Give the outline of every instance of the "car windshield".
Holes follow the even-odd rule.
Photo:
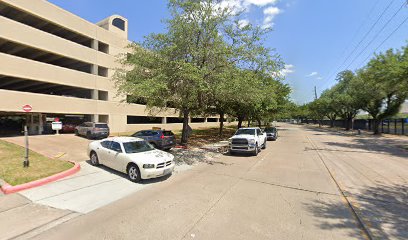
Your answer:
[[[234,134],[237,135],[255,135],[255,129],[238,129],[236,133]]]
[[[269,133],[273,133],[277,130],[274,128],[265,128],[265,132]]]
[[[95,124],[95,128],[108,128],[108,125],[106,124]]]
[[[149,151],[156,149],[151,145],[145,141],[133,141],[131,142],[127,142],[123,143],[124,148],[126,153],[137,153]]]

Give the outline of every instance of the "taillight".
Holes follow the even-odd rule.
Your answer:
[[[162,139],[164,139],[164,134],[163,134],[159,137]]]

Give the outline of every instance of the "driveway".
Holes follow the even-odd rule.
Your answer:
[[[75,162],[87,161],[90,157],[86,155],[86,150],[88,145],[91,140],[84,138],[76,136],[73,134],[62,134],[60,135],[47,135],[29,136],[29,145],[30,149],[43,155],[47,156],[51,158],[58,158],[63,160],[67,160]],[[17,145],[24,146],[24,136],[19,136],[15,137],[6,137],[0,138],[2,140],[17,144]]]

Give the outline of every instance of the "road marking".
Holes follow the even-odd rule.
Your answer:
[[[366,239],[372,240],[374,239],[371,233],[368,229],[360,216],[358,215],[356,210],[350,201],[347,197],[345,193],[345,190],[343,190],[338,182],[335,178],[333,173],[332,172],[328,167],[317,147],[307,135],[306,136],[306,137],[318,155],[319,158],[328,172],[332,180],[333,180],[342,196],[342,199],[345,204],[350,210],[353,216],[357,222],[357,224],[361,231],[363,235]]]

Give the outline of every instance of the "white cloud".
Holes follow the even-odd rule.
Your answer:
[[[313,72],[307,75],[305,76],[308,77],[312,77],[318,75],[318,72]]]
[[[267,5],[272,5],[277,3],[277,0],[245,0],[243,1],[249,4],[251,4],[261,7],[263,7]]]
[[[292,73],[296,70],[294,70],[295,66],[291,64],[285,64],[284,69],[281,70],[280,73],[282,76],[287,76],[287,75]]]
[[[240,28],[243,28],[249,24],[249,20],[245,19],[242,19],[238,21],[238,24]]]
[[[272,7],[268,7],[263,10],[264,16],[265,16],[264,19],[262,27],[265,28],[269,28],[273,27],[274,24],[273,21],[276,16],[282,12],[282,10],[277,7],[271,6]]]
[[[315,79],[320,80],[324,79],[322,78],[324,77],[318,77]]]
[[[223,0],[217,5],[221,8],[227,8],[231,9],[232,13],[236,14],[240,12],[246,12],[246,13],[250,12],[252,7],[262,8],[263,10],[264,17],[262,25],[263,28],[269,28],[274,25],[273,21],[276,15],[281,14],[282,10],[274,5],[280,0]],[[240,24],[241,28],[247,24],[247,20],[242,22],[244,25]]]

